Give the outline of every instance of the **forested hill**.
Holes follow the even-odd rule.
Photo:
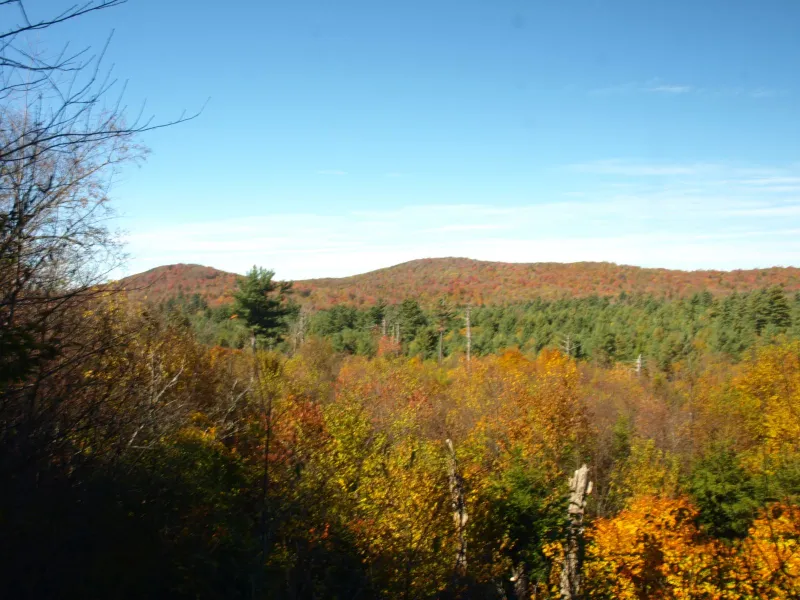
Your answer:
[[[208,267],[194,264],[174,264],[159,267],[122,279],[119,283],[125,288],[132,299],[159,302],[175,296],[182,292],[186,295],[199,294],[211,307],[231,302],[231,293],[235,288],[239,275]]]
[[[314,308],[326,308],[336,304],[373,305],[379,298],[391,303],[397,303],[408,297],[417,297],[424,306],[443,296],[455,304],[514,304],[537,298],[553,299],[565,297],[615,296],[621,293],[649,293],[659,296],[684,297],[705,289],[716,295],[758,289],[778,284],[788,291],[800,290],[800,269],[793,267],[727,271],[687,271],[646,268],[599,262],[561,263],[511,263],[480,261],[463,258],[437,258],[416,260],[351,277],[315,279],[294,282],[297,300]],[[199,265],[176,264],[157,268],[125,279],[122,283],[134,289],[133,297],[160,301],[182,292],[187,295],[200,294],[211,306],[228,303],[238,275]]]
[[[716,271],[688,271],[653,269],[599,262],[561,263],[513,263],[481,261],[462,258],[441,258],[416,260],[384,269],[350,277],[296,281],[295,288],[303,294],[308,294],[314,307],[325,307],[335,304],[371,305],[380,298],[393,304],[407,297],[417,297],[424,304],[429,305],[442,296],[457,304],[507,304],[523,302],[535,298],[555,299],[564,297],[607,296],[637,292],[668,296],[687,296],[704,289],[716,294],[751,290],[775,284],[783,285],[787,290],[800,289],[800,269],[776,267],[758,270]]]

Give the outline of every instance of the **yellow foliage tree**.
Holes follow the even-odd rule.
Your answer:
[[[681,598],[700,598],[717,599],[738,597],[727,589],[726,549],[712,540],[705,540],[695,524],[697,511],[686,500],[647,496],[641,496],[615,518],[598,520],[590,533],[585,566],[587,594],[589,598],[614,598],[622,600]]]
[[[742,597],[785,599],[800,597],[800,507],[787,505],[775,504],[765,508],[753,524],[748,537],[741,542],[735,564],[738,588]]]

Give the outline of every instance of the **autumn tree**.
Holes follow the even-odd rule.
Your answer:
[[[770,598],[783,599],[794,598],[800,596],[800,552],[798,552],[798,540],[800,536],[800,509],[795,505],[773,503],[761,510],[747,536],[738,547],[734,565],[740,597]]]
[[[643,600],[651,598],[741,598],[734,590],[726,594],[729,572],[724,548],[714,541],[706,539],[695,523],[697,510],[684,499],[669,499],[642,495],[627,509],[614,518],[597,520],[590,532],[586,566],[587,596],[591,598],[617,598],[623,600]]]
[[[92,320],[85,318],[85,311],[93,310],[99,295],[113,288],[99,286],[123,258],[119,241],[109,224],[109,186],[120,166],[143,158],[144,150],[136,144],[136,134],[165,125],[145,119],[127,120],[113,78],[102,70],[102,54],[92,56],[87,49],[50,54],[29,49],[35,44],[31,36],[92,13],[121,5],[121,0],[91,0],[37,19],[23,0],[0,2],[4,30],[0,32],[0,401],[0,444],[10,456],[31,457],[31,451],[21,449],[35,437],[45,443],[57,428],[62,436],[68,424],[55,425],[66,397],[50,388],[51,382],[63,383],[68,377],[74,387],[85,362],[121,340],[97,337]]]
[[[125,256],[110,223],[109,190],[115,174],[124,165],[141,160],[145,150],[136,143],[138,133],[169,124],[126,117],[118,85],[102,65],[103,53],[93,54],[86,49],[55,51],[37,46],[37,38],[43,32],[92,13],[122,5],[122,0],[88,0],[60,12],[16,0],[0,1],[0,197],[0,477],[5,482],[0,496],[0,523],[3,555],[27,559],[52,553],[49,573],[61,572],[68,554],[55,524],[36,550],[9,540],[37,539],[28,508],[39,507],[39,518],[62,506],[67,516],[53,523],[69,523],[78,493],[94,469],[148,437],[132,433],[154,424],[146,415],[149,407],[157,411],[172,378],[160,372],[159,359],[153,356],[136,367],[152,366],[150,393],[123,393],[130,372],[121,352],[136,332],[125,309],[114,302],[116,286],[103,284]],[[24,573],[10,561],[2,566],[10,573]],[[46,560],[32,560],[44,578]],[[24,585],[34,585],[35,574],[28,573]],[[114,404],[121,399],[125,409]]]
[[[117,241],[108,225],[108,184],[118,166],[141,157],[142,151],[133,144],[133,135],[148,125],[126,125],[122,112],[99,110],[110,92],[108,82],[98,78],[96,67],[84,53],[64,54],[49,62],[25,48],[30,33],[45,30],[90,12],[118,5],[119,1],[90,2],[40,20],[31,20],[23,2],[0,2],[5,29],[0,36],[0,449],[6,460],[0,461],[3,474],[26,472],[34,479],[37,459],[50,454],[48,447],[74,427],[64,404],[75,396],[74,387],[85,385],[80,378],[87,360],[118,342],[87,315],[101,292],[97,287],[121,258]]]

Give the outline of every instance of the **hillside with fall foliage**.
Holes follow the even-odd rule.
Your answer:
[[[235,288],[238,275],[209,267],[195,264],[184,264],[180,263],[159,267],[124,278],[119,283],[127,292],[129,297],[136,301],[146,301],[159,302],[179,294],[190,295],[198,294],[213,307],[231,301],[231,293]]]
[[[780,284],[786,291],[800,290],[800,269],[794,267],[725,271],[702,270],[692,271],[646,268],[602,262],[556,263],[514,263],[481,261],[464,258],[432,258],[416,260],[350,277],[301,280],[294,283],[296,301],[313,309],[321,309],[340,304],[369,307],[381,299],[391,304],[415,296],[423,306],[429,306],[442,297],[455,304],[493,305],[522,303],[537,298],[552,299],[641,293],[667,297],[687,297],[694,293],[706,290],[717,296],[749,291]],[[156,268],[122,280],[124,286],[132,289],[133,298],[160,301],[181,293],[188,295],[198,294],[212,306],[229,303],[238,275],[199,265],[176,264]]]

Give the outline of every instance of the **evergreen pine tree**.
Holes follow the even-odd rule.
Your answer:
[[[237,281],[238,288],[234,293],[234,310],[238,317],[245,321],[252,334],[251,344],[256,345],[271,345],[280,341],[288,326],[287,318],[293,311],[286,301],[288,295],[291,291],[291,282],[273,282],[274,272],[263,268],[254,266],[247,275]]]

